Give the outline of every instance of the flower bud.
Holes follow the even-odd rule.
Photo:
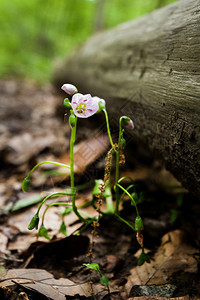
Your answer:
[[[30,177],[28,176],[23,180],[22,185],[22,189],[24,193],[28,192],[30,185]]]
[[[37,236],[42,236],[47,239],[50,239],[50,237],[46,228],[43,224],[42,224],[40,228]]]
[[[67,93],[67,94],[72,95],[78,92],[78,90],[74,85],[70,84],[63,84],[61,88],[61,89]]]
[[[39,218],[38,213],[36,213],[31,220],[29,224],[28,229],[31,230],[35,228],[36,229],[38,229]]]
[[[130,120],[126,126],[126,128],[130,129],[134,129],[134,124],[132,120]]]
[[[76,123],[76,118],[74,114],[71,114],[69,117],[69,124],[71,128],[75,127]]]
[[[135,220],[135,230],[138,231],[142,229],[143,229],[144,226],[143,225],[142,218],[139,216],[137,216]]]
[[[132,120],[128,117],[126,116],[122,116],[121,119],[122,119],[122,123],[126,128],[130,129],[134,129],[134,125]]]
[[[64,103],[64,107],[68,108],[69,109],[73,108],[72,107],[69,99],[67,98],[65,98],[64,101],[63,105]]]

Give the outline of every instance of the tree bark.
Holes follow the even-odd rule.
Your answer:
[[[135,126],[134,131],[130,132],[134,139],[141,140],[147,144],[153,152],[163,159],[167,167],[183,184],[188,189],[200,196],[200,74],[200,0],[182,0],[154,12],[141,18],[123,24],[115,28],[96,35],[89,40],[68,59],[56,68],[55,81],[60,84],[67,82],[75,84],[81,93],[87,92],[105,99],[107,103],[107,109],[116,119],[123,115],[127,115],[133,119]]]

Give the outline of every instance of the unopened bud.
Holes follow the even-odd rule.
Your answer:
[[[72,107],[69,99],[67,98],[65,98],[64,101],[64,106],[69,109],[73,108]]]
[[[126,126],[126,128],[130,129],[134,129],[134,124],[132,120],[130,120]]]
[[[130,129],[134,129],[134,125],[132,120],[128,117],[126,116],[122,116],[121,119],[122,119],[122,123],[126,128]]]
[[[25,178],[22,183],[22,189],[24,193],[28,192],[30,185],[30,177],[29,176]]]
[[[39,217],[37,213],[36,213],[31,220],[29,224],[28,229],[31,230],[35,228],[36,229],[38,229]]]
[[[74,85],[70,84],[63,84],[61,88],[61,89],[67,93],[67,94],[72,95],[78,92],[78,90]]]
[[[50,237],[46,228],[43,224],[42,224],[40,228],[37,236],[42,236],[47,239],[50,239]]]
[[[71,128],[75,127],[76,123],[76,118],[74,114],[71,114],[69,117],[69,124]]]
[[[142,218],[139,216],[137,216],[135,220],[135,230],[138,231],[142,229],[143,229],[144,226],[143,225]]]

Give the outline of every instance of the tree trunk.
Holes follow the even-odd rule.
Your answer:
[[[141,140],[147,144],[153,152],[159,155],[164,161],[168,169],[182,182],[184,186],[200,196],[200,69],[200,0],[182,0],[154,12],[141,18],[123,24],[115,28],[94,36],[73,55],[59,66],[56,71],[55,81],[60,84],[67,82],[75,84],[81,93],[87,92],[105,99],[107,103],[107,110],[113,115],[115,119],[122,115],[127,115],[132,118],[135,124],[135,130],[129,133],[137,140]]]

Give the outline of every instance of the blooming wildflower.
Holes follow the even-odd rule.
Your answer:
[[[63,84],[61,88],[61,89],[67,93],[67,94],[72,95],[78,92],[78,90],[74,85],[70,84]]]
[[[83,118],[87,118],[93,115],[98,111],[99,107],[98,102],[94,100],[90,94],[82,95],[84,94],[76,93],[72,98],[71,104],[75,115],[78,117]]]

